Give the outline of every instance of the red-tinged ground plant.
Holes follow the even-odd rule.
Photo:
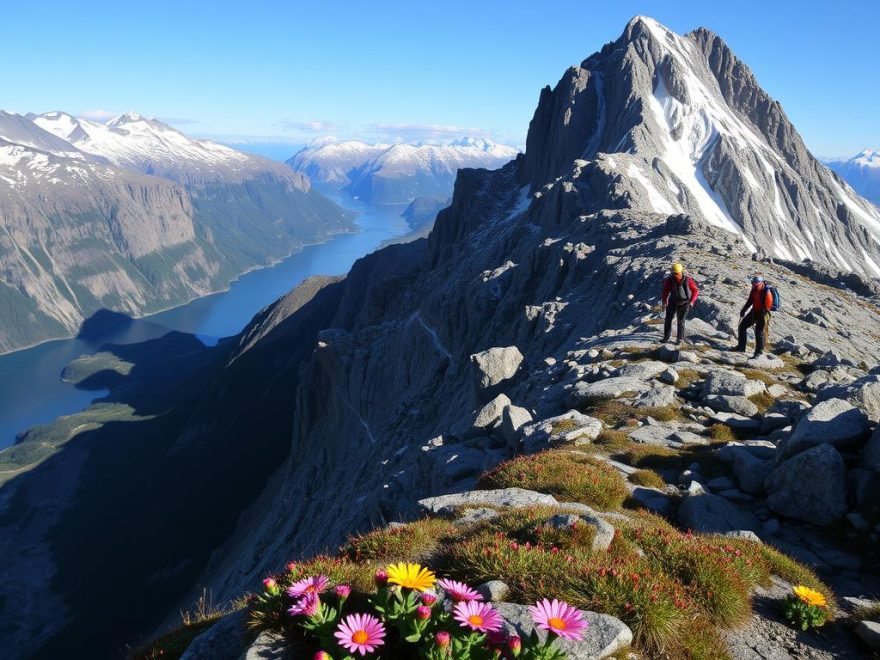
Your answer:
[[[526,456],[519,456],[501,464],[491,471],[481,476],[478,485],[482,488],[491,489],[513,487],[525,488],[551,494],[559,500],[583,503],[601,510],[619,509],[629,493],[623,478],[617,470],[608,464],[577,452],[559,449]]]

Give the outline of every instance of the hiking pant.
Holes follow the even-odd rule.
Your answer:
[[[738,350],[745,350],[748,336],[748,329],[754,325],[755,329],[756,346],[755,353],[763,353],[769,331],[770,311],[760,311],[756,313],[751,309],[741,321],[738,328]]]
[[[666,313],[664,325],[664,333],[663,342],[670,340],[673,317],[677,317],[677,339],[684,342],[685,336],[685,321],[689,308],[689,303],[678,305],[668,304],[666,308]]]

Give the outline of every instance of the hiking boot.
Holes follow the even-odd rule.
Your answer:
[[[661,341],[661,343],[665,344],[665,343],[669,342],[670,338],[669,336],[664,336]]]
[[[675,345],[680,345],[682,344],[682,340],[678,338],[675,338],[677,339],[673,342],[674,344]]]
[[[753,355],[752,354],[752,359],[753,359],[757,358],[763,354],[763,351],[755,351]]]
[[[745,347],[736,346],[729,349],[727,349],[731,352],[738,352],[742,353],[745,352]]]

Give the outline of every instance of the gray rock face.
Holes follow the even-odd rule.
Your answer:
[[[476,587],[476,590],[485,602],[502,602],[509,594],[510,590],[508,585],[502,581],[498,580],[491,580]]]
[[[555,645],[565,653],[567,658],[574,660],[597,660],[608,657],[617,651],[628,646],[632,641],[632,632],[622,621],[610,616],[587,611],[584,614],[589,626],[583,641],[558,640]],[[495,607],[505,620],[505,629],[509,635],[515,634],[527,639],[535,629],[534,624],[528,610],[528,606],[510,603],[497,603]],[[546,640],[546,632],[538,631],[539,639]]]
[[[823,388],[817,393],[817,400],[822,401],[832,398],[844,399],[863,412],[872,422],[880,422],[880,375],[873,374],[857,379],[849,384],[835,385]]]
[[[504,408],[502,415],[502,421],[500,431],[511,450],[517,448],[519,437],[519,430],[524,426],[532,422],[532,416],[529,411],[519,406],[510,405]]]
[[[506,347],[496,347],[471,355],[471,359],[474,369],[477,383],[480,388],[489,388],[500,384],[510,379],[517,373],[523,360],[523,355],[515,345]]]
[[[457,507],[475,507],[487,506],[497,508],[518,508],[541,505],[552,506],[559,503],[553,496],[524,489],[516,488],[506,488],[506,489],[470,491],[427,498],[418,501],[419,508],[424,512],[439,515],[450,515]]]
[[[757,414],[758,410],[757,406],[745,396],[709,395],[704,398],[705,404],[715,410],[726,412],[736,413],[744,416],[751,417]]]
[[[764,490],[764,485],[766,478],[774,468],[776,464],[771,460],[763,460],[744,450],[736,452],[733,465],[733,471],[743,491],[753,495],[761,494]]]
[[[765,482],[767,493],[767,505],[776,512],[786,516],[821,526],[827,525],[846,514],[846,467],[840,454],[830,444],[824,443],[796,455],[783,463],[769,474]]]
[[[760,381],[750,380],[738,372],[716,369],[710,371],[704,382],[703,389],[704,396],[717,395],[747,397],[762,393],[766,387]]]
[[[678,520],[684,528],[703,533],[724,533],[737,530],[748,530],[755,531],[761,528],[758,520],[752,513],[737,508],[726,499],[717,495],[702,493],[687,496],[679,507],[678,514]]]
[[[246,625],[248,614],[247,608],[224,616],[204,632],[197,636],[189,645],[180,660],[238,660],[247,645],[248,632]]]
[[[827,399],[814,406],[799,420],[791,435],[781,446],[776,462],[781,462],[791,456],[822,443],[828,443],[840,449],[855,447],[863,437],[867,429],[867,421],[863,413],[846,401],[839,399]]]
[[[512,405],[510,400],[505,394],[499,394],[493,399],[479,410],[473,423],[473,427],[478,429],[491,428],[499,424],[505,409]]]

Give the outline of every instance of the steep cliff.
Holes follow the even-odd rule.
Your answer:
[[[299,247],[351,228],[350,217],[329,200],[310,190],[309,180],[283,166],[211,143],[192,140],[156,121],[128,115],[107,126],[56,113],[27,117],[0,112],[0,334],[0,352],[76,333],[84,318],[103,308],[138,316],[163,309],[220,289],[239,273],[284,257]]]

